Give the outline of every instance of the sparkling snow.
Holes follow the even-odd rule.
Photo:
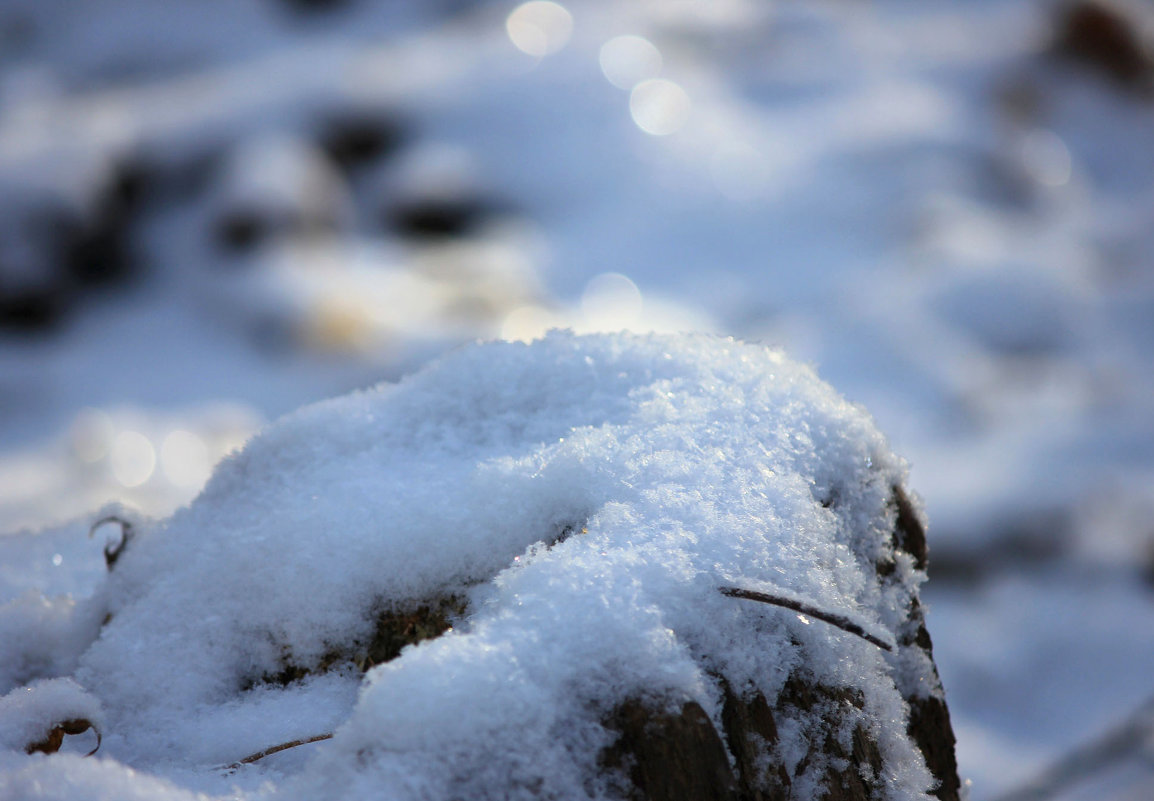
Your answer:
[[[997,797],[1128,715],[1153,692],[1148,675],[1154,498],[1154,238],[1154,121],[1148,96],[1050,51],[1062,4],[1045,0],[814,2],[339,2],[301,12],[306,0],[86,0],[11,0],[0,7],[0,296],[61,286],[62,320],[45,333],[0,333],[0,534],[0,626],[0,643],[22,643],[25,665],[8,658],[1,681],[20,682],[34,671],[70,674],[100,617],[85,601],[103,585],[105,529],[89,540],[85,529],[105,502],[122,501],[159,520],[194,498],[210,468],[266,422],[307,403],[401,376],[472,338],[532,339],[548,329],[711,331],[781,346],[870,412],[911,465],[910,485],[924,497],[930,520],[929,618],[974,801]],[[134,264],[123,286],[76,287],[59,265],[59,244],[112,207],[124,214]],[[109,764],[67,756],[20,775],[25,788],[85,774],[119,798],[133,779]],[[429,203],[456,213],[460,234],[443,240],[402,233],[398,220]],[[381,136],[333,156],[333,132],[350,123]],[[123,178],[143,180],[140,206],[115,200]],[[1149,796],[1154,776],[1131,764],[1138,798]],[[1064,683],[1035,680],[1055,664]]]
[[[198,499],[166,520],[141,521],[101,587],[57,616],[107,622],[67,641],[77,652],[44,664],[35,675],[72,675],[104,707],[105,757],[151,775],[222,793],[232,779],[219,768],[275,744],[337,730],[333,743],[313,746],[316,757],[282,776],[276,768],[242,767],[279,785],[285,798],[342,798],[371,791],[389,798],[600,797],[596,753],[613,740],[600,719],[628,696],[691,698],[718,716],[718,690],[706,671],[775,699],[789,673],[800,669],[816,683],[862,690],[865,726],[879,739],[891,798],[916,799],[931,783],[919,751],[891,722],[907,715],[892,674],[925,668],[889,661],[883,650],[835,627],[727,597],[721,586],[781,591],[828,612],[854,616],[892,641],[911,592],[924,576],[899,563],[906,591],[883,594],[874,575],[876,561],[891,553],[892,489],[906,473],[866,414],[777,351],[710,336],[575,335],[559,331],[533,344],[493,343],[459,349],[406,380],[307,407],[274,423],[220,465]],[[349,663],[321,670],[325,653],[369,638],[375,612],[448,596],[464,598],[468,607],[450,633],[407,649],[362,679]],[[267,680],[288,662],[313,672],[286,686]],[[805,749],[801,726],[783,733],[781,757]],[[104,779],[96,768],[78,770],[72,792]],[[12,783],[40,767],[20,767]]]

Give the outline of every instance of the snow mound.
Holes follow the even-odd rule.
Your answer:
[[[99,702],[70,679],[50,679],[34,682],[29,686],[16,689],[0,698],[0,749],[22,750],[46,741],[53,729],[66,721],[85,721],[84,729],[91,727],[99,729],[103,717]]]
[[[275,745],[335,730],[333,741],[297,750],[308,755],[247,765],[236,775],[275,780],[276,793],[293,798],[588,798],[612,796],[596,756],[615,739],[603,721],[625,699],[698,703],[716,722],[720,715],[719,677],[742,693],[761,692],[772,704],[792,673],[820,686],[860,691],[859,724],[878,745],[891,798],[922,798],[933,780],[906,731],[908,687],[928,680],[927,668],[833,625],[720,592],[724,588],[776,593],[854,622],[880,642],[898,641],[923,574],[893,546],[895,492],[906,472],[864,411],[773,349],[707,336],[576,335],[556,331],[531,344],[501,342],[464,347],[405,380],[304,408],[267,428],[221,464],[198,499],[168,519],[140,526],[93,600],[109,615],[99,637],[80,658],[74,678],[104,704],[105,753],[139,770],[190,771],[211,792],[210,769]],[[823,723],[800,719],[784,722],[772,759],[799,774],[806,732]],[[385,619],[431,629],[394,654],[374,651],[377,625]],[[896,581],[878,582],[877,564],[894,563]]]

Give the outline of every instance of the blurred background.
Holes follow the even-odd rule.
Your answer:
[[[573,0],[519,3],[494,0],[0,0],[0,533],[46,530],[5,569],[45,588],[64,587],[65,542],[109,499],[161,516],[193,497],[217,460],[264,423],[301,404],[407,374],[444,351],[476,338],[530,339],[548,329],[710,331],[780,346],[871,412],[910,466],[931,523],[930,623],[973,800],[995,799],[1035,781],[1033,798],[1150,799],[1154,790],[1154,580],[1154,6],[1146,2],[1010,0]]]

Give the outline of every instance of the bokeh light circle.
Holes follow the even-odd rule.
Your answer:
[[[110,455],[110,465],[114,478],[123,486],[129,488],[140,486],[150,479],[156,466],[156,452],[150,440],[143,434],[135,431],[127,430],[117,434],[113,442]]]
[[[520,5],[510,13],[506,20],[506,31],[514,46],[526,54],[537,57],[542,57],[558,52],[567,44],[572,33],[573,21],[571,13],[558,3],[547,0],[532,0]]]
[[[692,109],[692,103],[688,95],[678,84],[666,79],[650,79],[637,84],[633,89],[630,96],[630,111],[635,124],[645,132],[658,137],[673,134],[682,128],[688,120]]]
[[[599,63],[603,73],[609,82],[620,89],[631,90],[640,82],[658,77],[663,65],[663,58],[657,47],[646,38],[635,35],[621,35],[607,41],[601,48],[599,54]]]

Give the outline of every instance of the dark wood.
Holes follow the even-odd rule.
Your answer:
[[[800,777],[811,781],[815,770],[824,801],[872,801],[882,796],[886,768],[880,748],[865,725],[863,693],[851,688],[825,686],[811,678],[803,667],[790,676],[778,697],[771,704],[757,688],[734,689],[723,676],[715,676],[723,703],[719,731],[699,704],[689,699],[628,699],[607,715],[605,726],[618,737],[601,755],[601,765],[624,780],[622,794],[631,801],[789,801]],[[958,801],[960,788],[955,755],[955,740],[943,691],[932,657],[932,644],[916,592],[911,591],[905,619],[899,630],[897,648],[892,659],[906,665],[922,666],[923,673],[907,687],[896,685],[911,710],[906,729],[938,783],[933,793],[942,801]],[[902,581],[896,563],[904,555],[920,570],[928,565],[925,531],[905,490],[895,486],[891,500],[894,553],[876,566],[880,584]],[[779,725],[786,720],[804,720],[809,751],[792,771],[767,759],[779,739]],[[746,593],[730,591],[728,595],[748,599]]]
[[[924,612],[917,595],[910,598],[905,629],[900,645],[903,651],[919,650],[929,666],[930,675],[926,677],[926,686],[900,687],[910,709],[907,731],[922,753],[931,772],[939,783],[934,793],[941,801],[959,801],[960,783],[956,759],[956,742],[942,684],[933,657],[932,641],[925,623]],[[895,551],[911,554],[919,571],[928,568],[928,551],[926,533],[904,489],[895,485],[891,502],[896,509],[894,540]],[[894,581],[892,565],[887,565],[885,571],[880,565],[878,572],[882,582]]]
[[[631,801],[739,801],[738,786],[730,766],[724,744],[702,707],[694,701],[685,701],[676,712],[654,703],[631,698],[619,706],[606,723],[608,729],[618,732],[618,740],[601,755],[601,763],[607,770],[626,774],[629,780],[625,792]]]
[[[1149,90],[1154,69],[1154,57],[1142,27],[1149,21],[1124,4],[1107,0],[1080,0],[1067,5],[1057,22],[1057,33],[1053,47],[1057,54],[1090,66],[1126,88]]]

